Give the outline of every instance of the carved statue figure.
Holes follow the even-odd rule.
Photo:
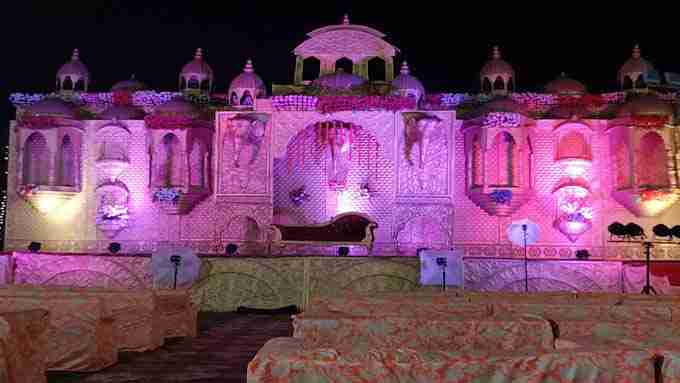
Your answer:
[[[413,145],[417,143],[419,147],[419,166],[422,170],[426,161],[426,155],[430,141],[441,124],[441,119],[435,116],[423,115],[420,115],[407,118],[405,129],[405,156],[409,164],[413,165],[411,154]]]
[[[261,147],[262,142],[265,135],[265,122],[252,116],[236,117],[230,121],[230,131],[233,141],[234,167],[238,168],[241,154],[245,145],[253,145],[252,154],[248,164],[253,164],[256,160]]]

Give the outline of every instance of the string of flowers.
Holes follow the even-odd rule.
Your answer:
[[[318,102],[317,109],[325,114],[342,111],[367,111],[376,110],[397,111],[402,110],[415,109],[417,104],[415,99],[409,97],[387,96],[320,96]]]
[[[17,122],[19,126],[28,128],[33,129],[48,128],[58,126],[62,123],[62,119],[57,117],[49,116],[38,116],[31,114],[25,113],[19,117]]]
[[[286,95],[284,96],[276,96],[272,97],[272,105],[275,110],[280,111],[315,111],[318,103],[318,97],[314,96],[298,95]]]
[[[659,190],[645,190],[641,192],[640,197],[642,201],[664,201],[673,197],[673,193],[665,191]]]
[[[194,122],[194,118],[193,117],[180,114],[152,114],[145,117],[145,123],[147,128],[154,129],[184,129],[188,128],[192,126]]]
[[[153,202],[160,202],[176,204],[179,200],[182,194],[181,190],[174,188],[161,188],[153,193]]]
[[[499,190],[495,190],[488,194],[491,200],[496,203],[499,204],[503,204],[508,205],[511,203],[512,197],[512,192],[511,190],[503,189],[497,189]]]
[[[509,127],[516,127],[520,125],[521,116],[517,113],[501,112],[493,112],[487,114],[484,118],[484,125],[491,127],[502,127],[500,126]]]
[[[648,116],[632,116],[633,125],[638,127],[647,128],[663,128],[668,121],[668,116],[658,116],[650,115]]]

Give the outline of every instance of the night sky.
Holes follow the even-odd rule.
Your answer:
[[[294,58],[291,52],[315,28],[340,22],[344,13],[349,13],[352,23],[370,26],[387,33],[386,39],[402,51],[398,61],[407,58],[413,74],[420,78],[428,91],[478,91],[479,71],[494,44],[500,45],[505,59],[515,67],[518,90],[535,91],[563,71],[586,84],[591,91],[616,90],[616,71],[628,57],[635,42],[641,43],[643,56],[654,63],[658,70],[680,72],[680,35],[671,18],[663,19],[670,10],[623,6],[619,3],[601,11],[573,3],[527,8],[508,2],[503,8],[484,1],[474,8],[457,1],[457,10],[436,7],[434,2],[385,3],[377,7],[366,0],[359,2],[277,2],[275,6],[256,1],[240,2],[211,2],[199,6],[190,1],[157,3],[157,7],[141,7],[142,1],[125,3],[121,1],[71,2],[14,2],[4,10],[4,72],[7,92],[45,92],[53,90],[56,70],[70,58],[73,48],[79,48],[83,62],[88,66],[92,76],[91,91],[106,91],[117,81],[129,78],[132,73],[156,90],[176,90],[178,73],[183,64],[191,60],[197,47],[204,48],[205,58],[215,71],[217,92],[224,92],[230,80],[241,71],[247,58],[253,58],[256,71],[268,85],[292,83]],[[6,100],[3,119],[8,120],[14,111]],[[97,8],[96,3],[110,6]],[[223,4],[221,9],[211,4]]]

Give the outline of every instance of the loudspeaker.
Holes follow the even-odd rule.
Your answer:
[[[41,248],[41,243],[39,242],[31,242],[28,247],[28,250],[34,253],[39,252]]]

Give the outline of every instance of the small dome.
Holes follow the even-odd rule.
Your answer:
[[[62,67],[58,70],[57,75],[60,78],[68,76],[74,77],[78,77],[89,78],[89,71],[79,58],[79,49],[74,49],[72,56],[70,61],[62,65]]]
[[[649,94],[651,95],[642,95],[633,98],[620,107],[618,114],[619,117],[639,116],[669,116],[673,115],[673,108],[672,103],[661,100],[657,96]]]
[[[24,109],[25,111],[35,115],[64,117],[69,118],[75,118],[77,114],[77,110],[74,105],[59,98],[47,98],[28,106]]]
[[[127,105],[113,105],[108,108],[98,115],[98,118],[104,120],[142,120],[145,116],[145,112],[141,109],[133,106]]]
[[[500,75],[510,76],[514,77],[514,70],[511,65],[502,59],[499,48],[496,45],[493,49],[492,58],[486,62],[480,72],[481,77],[488,77],[492,79]]]
[[[117,83],[112,86],[111,91],[124,91],[133,92],[143,90],[147,90],[148,86],[140,81],[136,80],[133,74],[130,79],[117,82]]]
[[[208,90],[212,87],[213,79],[213,70],[203,58],[202,48],[198,48],[192,61],[184,65],[180,73],[180,81],[184,81],[180,86],[182,90],[191,89],[203,89]]]
[[[639,74],[644,74],[650,71],[654,71],[653,65],[648,61],[641,57],[641,51],[639,45],[635,45],[631,56],[622,66],[619,71],[619,76],[621,80],[628,74],[632,80],[635,80]]]
[[[565,73],[562,73],[559,77],[549,82],[545,87],[546,92],[548,93],[560,95],[581,95],[586,93],[586,89],[584,85],[580,82],[574,79],[567,77]]]
[[[248,59],[246,63],[243,72],[234,78],[230,84],[230,90],[235,89],[256,89],[260,91],[263,96],[266,92],[266,88],[264,83],[260,77],[254,72],[254,69],[252,64],[252,60]]]
[[[405,60],[402,65],[400,73],[392,82],[393,91],[400,94],[414,94],[418,100],[425,94],[425,90],[421,82],[414,76],[410,75],[410,71],[408,65]]]
[[[359,76],[352,74],[345,73],[340,67],[335,73],[323,75],[313,82],[315,83],[313,84],[323,87],[335,89],[348,89],[352,87],[359,86],[365,83],[365,79]]]
[[[175,114],[192,115],[196,115],[199,111],[197,107],[192,103],[182,98],[175,98],[164,104],[159,105],[155,108],[154,113],[167,114]]]

